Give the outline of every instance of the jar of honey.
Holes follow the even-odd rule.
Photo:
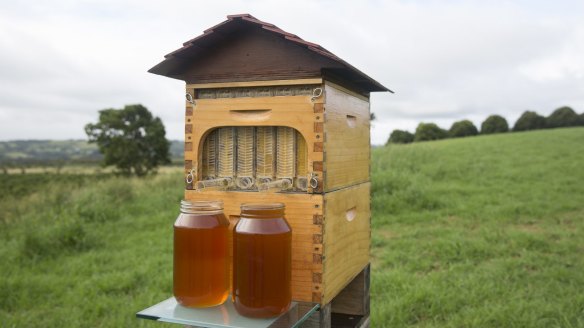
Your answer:
[[[241,214],[240,219],[234,229],[233,238],[233,299],[236,310],[243,316],[262,318],[278,316],[289,309],[291,302],[291,228],[284,217],[285,206],[281,203],[259,204],[241,204]]]
[[[223,213],[223,203],[219,201],[186,201],[181,201],[180,213],[174,225],[174,253],[173,292],[178,304],[189,307],[209,307],[221,304],[227,299],[229,292],[229,264],[228,232],[229,222]]]

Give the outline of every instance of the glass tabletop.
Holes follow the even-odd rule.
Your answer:
[[[210,328],[224,328],[228,327],[247,328],[262,328],[273,327],[284,328],[297,327],[301,324],[320,308],[320,304],[304,302],[292,302],[290,309],[285,313],[278,317],[267,319],[259,319],[249,318],[239,315],[229,298],[224,304],[214,307],[198,309],[184,307],[178,304],[173,296],[168,299],[137,313],[136,316],[139,318],[179,324]]]

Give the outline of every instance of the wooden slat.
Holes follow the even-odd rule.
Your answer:
[[[193,89],[203,89],[216,88],[239,87],[268,86],[275,86],[298,85],[305,85],[320,84],[323,82],[322,78],[314,78],[310,79],[302,79],[280,80],[254,81],[227,82],[215,83],[188,84],[187,83],[186,88]]]
[[[323,264],[324,296],[322,303],[325,304],[331,301],[369,262],[370,236],[370,183],[365,183],[324,194],[325,203],[324,216],[324,253],[325,259]],[[349,216],[349,209],[354,215]]]
[[[369,181],[370,137],[370,131],[369,102],[337,88],[337,86],[326,81],[325,88],[326,106],[324,129],[326,137],[324,147],[326,161],[324,170],[326,171],[324,186],[326,192]]]
[[[370,297],[369,293],[370,281],[370,263],[332,300],[332,312],[353,315],[367,316],[370,311]]]

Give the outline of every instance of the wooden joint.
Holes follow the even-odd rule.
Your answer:
[[[320,272],[313,272],[312,277],[313,284],[314,283],[318,283],[318,284],[322,283],[322,273]]]
[[[321,290],[322,290],[322,285],[320,284],[313,284],[312,288],[313,292],[317,292]]]
[[[317,214],[313,215],[313,224],[316,225],[322,225],[324,221],[324,219],[323,215],[315,215]]]
[[[184,146],[184,150],[187,151],[192,151],[193,149],[193,143],[191,142],[186,142]]]
[[[192,106],[186,106],[185,113],[186,116],[192,116],[193,114],[193,110]]]
[[[313,263],[317,264],[321,264],[323,260],[323,255],[319,254],[313,254]]]
[[[314,132],[317,133],[322,133],[324,130],[324,123],[322,122],[315,122],[314,125]]]
[[[313,244],[322,244],[323,242],[323,238],[322,234],[313,234]]]
[[[323,170],[323,161],[314,161],[313,164],[313,171],[320,172],[324,171]]]
[[[192,160],[185,160],[185,169],[186,171],[190,171],[193,167],[192,162]]]
[[[314,147],[313,151],[316,152],[323,152],[324,150],[324,143],[322,142],[314,142]]]
[[[193,125],[191,124],[186,124],[185,127],[185,133],[189,134],[192,133],[193,127]]]
[[[189,190],[193,190],[193,182],[189,183],[186,183],[186,189]]]
[[[313,109],[314,107],[314,113],[324,113],[324,104],[322,103],[315,103]]]

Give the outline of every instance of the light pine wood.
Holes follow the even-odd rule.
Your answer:
[[[210,99],[197,99],[194,106],[187,102],[186,106],[191,109],[185,112],[185,161],[197,169],[195,179],[201,176],[201,152],[205,135],[215,128],[225,126],[285,126],[294,128],[301,134],[306,141],[308,146],[307,156],[309,169],[314,167],[314,162],[322,163],[324,156],[322,148],[314,147],[315,143],[322,142],[324,135],[315,124],[324,121],[323,113],[314,113],[314,106],[320,104],[324,101],[323,95],[313,101],[310,96],[282,96],[280,97],[232,98]],[[322,173],[318,172],[317,178],[322,179]],[[185,175],[191,169],[185,169]]]
[[[237,222],[241,204],[245,202],[282,202],[286,204],[286,217],[293,229],[292,287],[294,300],[318,302],[326,306],[358,274],[369,261],[370,230],[369,189],[369,103],[365,97],[360,97],[339,86],[326,82],[323,95],[314,100],[309,96],[291,96],[197,99],[195,104],[186,103],[185,118],[185,174],[194,168],[195,182],[201,175],[201,149],[205,136],[215,128],[226,126],[287,126],[295,129],[303,136],[307,145],[308,171],[316,175],[320,185],[315,190],[309,189],[307,193],[274,193],[209,190],[199,192],[192,190],[192,184],[187,185],[185,198],[195,200],[221,199],[225,205],[225,213],[233,227]],[[261,85],[248,81],[245,86],[277,85],[278,81],[270,81],[276,84],[263,84],[269,81],[261,81]],[[187,92],[195,94],[194,85],[187,85]]]
[[[216,88],[239,87],[266,86],[275,86],[298,85],[303,85],[320,84],[323,82],[322,78],[313,78],[311,79],[304,79],[282,80],[255,81],[226,82],[216,83],[186,84],[187,89],[201,89]]]
[[[339,89],[336,85],[326,82],[325,87],[325,102],[324,107],[325,117],[324,128],[325,134],[324,151],[326,160],[324,164],[325,177],[324,188],[326,192],[364,182],[369,181],[370,161],[370,125],[369,102]]]
[[[311,302],[314,288],[320,285],[313,282],[313,273],[322,273],[322,262],[315,261],[315,255],[322,256],[322,242],[315,244],[314,235],[322,235],[322,225],[314,224],[313,215],[323,215],[323,196],[318,194],[293,194],[271,193],[241,192],[209,191],[198,192],[193,190],[186,190],[185,198],[189,200],[206,200],[221,199],[224,204],[224,213],[231,223],[230,228],[229,243],[232,257],[232,230],[238,219],[241,204],[247,202],[259,202],[261,197],[261,202],[281,202],[286,205],[285,216],[292,229],[292,296],[294,300],[306,301]]]
[[[358,275],[369,262],[370,250],[370,183],[365,183],[324,194],[324,226],[323,245],[324,249],[323,276],[324,286],[322,304],[329,303],[350,282]]]
[[[358,98],[369,103],[370,99],[362,94],[356,92],[346,88],[340,85],[327,80],[326,83],[329,86],[333,87],[338,90]]]

